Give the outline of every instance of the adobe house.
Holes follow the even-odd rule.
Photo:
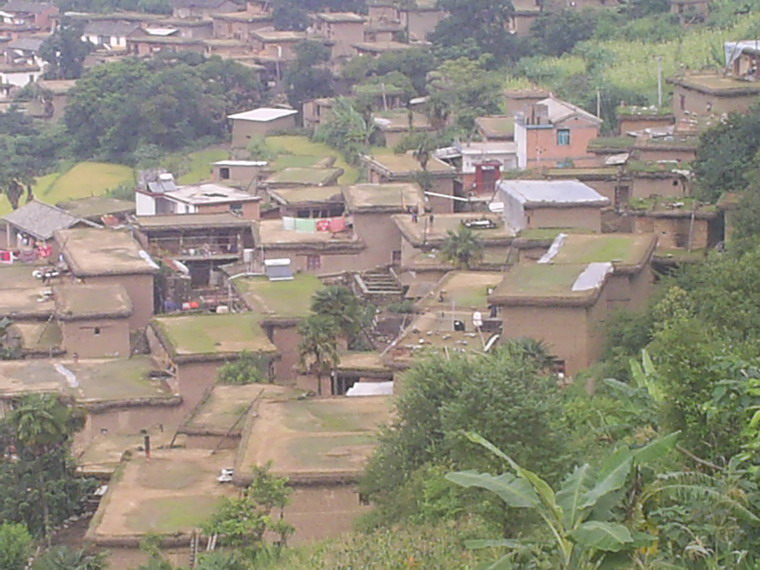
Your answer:
[[[260,218],[260,197],[241,190],[213,183],[203,183],[196,185],[176,186],[171,175],[160,175],[158,181],[148,182],[146,189],[136,188],[135,193],[137,215],[142,216],[169,214],[202,214],[231,213],[245,220],[254,220]]]
[[[696,154],[698,143],[698,137],[694,135],[680,135],[652,136],[654,137],[643,136],[637,137],[636,141],[632,148],[632,153],[638,161],[644,162],[673,161],[680,163],[687,163],[691,162],[696,158]]]
[[[152,354],[166,368],[174,374],[168,381],[172,389],[181,396],[185,409],[193,409],[216,382],[219,370],[225,363],[238,359],[241,352],[246,351],[255,357],[265,378],[272,378],[272,362],[277,358],[277,349],[269,340],[260,325],[258,316],[252,313],[200,314],[154,317],[146,331]]]
[[[502,272],[451,271],[444,275],[416,305],[421,314],[396,338],[382,354],[382,361],[393,370],[403,370],[411,366],[417,358],[431,355],[443,358],[456,354],[479,354],[491,350],[500,333],[501,320],[491,317],[488,296],[504,277]],[[396,392],[404,389],[402,385],[394,388]]]
[[[410,41],[424,42],[435,29],[440,21],[446,17],[447,13],[437,7],[436,2],[431,0],[418,0],[413,4],[408,4],[400,5],[398,9],[399,18],[409,40]]]
[[[254,47],[257,40],[255,36],[256,32],[269,28],[273,25],[272,15],[258,12],[236,11],[234,9],[228,12],[217,12],[210,15],[213,25],[213,37],[220,39],[235,39],[249,43]]]
[[[271,461],[271,473],[288,479],[292,491],[283,518],[296,528],[289,542],[297,545],[339,536],[352,530],[359,517],[369,511],[370,506],[359,494],[358,483],[367,460],[375,447],[380,426],[392,420],[392,399],[386,396],[311,398],[260,399],[246,426],[235,462],[234,484],[243,487],[250,485],[254,466],[263,466]]]
[[[719,218],[716,206],[700,206],[696,201],[688,199],[684,200],[668,201],[656,199],[642,205],[638,209],[630,208],[628,212],[632,222],[632,231],[636,233],[653,233],[658,236],[658,246],[659,250],[684,249],[689,251],[696,250],[703,250],[716,244],[722,238],[719,226],[715,223]]]
[[[46,279],[44,284],[41,276],[36,278],[34,271],[44,270],[47,266],[38,266],[14,263],[14,264],[0,264],[0,318],[7,317],[14,321],[15,327],[21,324],[34,323],[43,325],[48,322],[55,324],[53,317],[55,310],[55,305],[51,285],[62,282],[63,278],[59,276],[51,279]],[[33,342],[23,344],[26,346],[37,345],[42,342],[43,333],[52,331],[37,329]],[[60,338],[52,342],[52,349],[60,345]]]
[[[93,20],[87,22],[84,27],[81,38],[83,42],[88,42],[98,49],[108,51],[123,50],[127,50],[127,39],[133,36],[136,31],[141,30],[140,24],[135,22],[108,20]],[[138,36],[145,35],[139,32]]]
[[[216,14],[221,14],[241,10],[241,5],[231,0],[171,0],[172,12],[173,17],[179,19],[186,19],[191,18],[202,19],[206,19]]]
[[[257,247],[263,254],[265,259],[290,259],[293,272],[303,272],[321,275],[357,270],[363,267],[362,254],[367,245],[350,230],[336,232],[326,231],[317,231],[316,219],[291,218],[294,223],[294,229],[286,227],[287,219],[265,220],[258,222],[258,235],[255,240]],[[302,230],[295,229],[300,226]]]
[[[170,258],[181,262],[189,269],[192,287],[202,287],[210,285],[212,272],[221,265],[242,261],[247,250],[252,252],[254,247],[251,221],[239,217],[228,212],[207,214],[138,216],[134,220],[138,238],[155,257]]]
[[[526,37],[530,36],[532,26],[541,14],[543,10],[543,0],[516,0],[513,2],[514,10],[508,26],[510,33],[518,37]]]
[[[677,122],[702,119],[717,118],[725,114],[736,112],[742,113],[747,112],[760,95],[760,84],[745,81],[738,78],[720,73],[703,73],[680,76],[666,79],[673,87],[673,113]]]
[[[370,57],[378,57],[386,53],[391,53],[404,51],[408,49],[412,49],[415,46],[408,44],[395,41],[384,41],[382,42],[357,42],[352,45],[355,51],[355,55],[361,56],[362,55]]]
[[[386,388],[380,384],[392,383],[394,378],[393,370],[384,363],[380,354],[374,351],[358,352],[341,352],[339,362],[331,376],[331,392],[332,396],[350,395],[356,392],[366,390],[374,394]]]
[[[530,107],[551,96],[551,92],[537,87],[525,89],[511,89],[504,91],[504,99],[505,115],[509,117],[513,117],[520,112],[524,113],[528,111]]]
[[[239,187],[246,191],[256,190],[261,182],[265,178],[264,169],[268,166],[268,162],[264,161],[240,160],[223,160],[212,163],[212,180],[226,184]]]
[[[632,199],[644,199],[654,196],[672,199],[685,198],[691,194],[691,184],[688,172],[681,170],[669,168],[663,168],[659,165],[643,165],[638,169],[639,164],[635,163],[628,170],[632,187],[630,197]]]
[[[652,258],[658,242],[656,235],[650,233],[632,234],[621,233],[603,234],[586,234],[560,233],[553,241],[551,246],[538,261],[539,264],[575,264],[589,262],[612,264],[612,271],[607,280],[607,308],[611,310],[617,308],[640,310],[645,307],[654,289],[654,276],[652,268]]]
[[[156,26],[173,29],[177,30],[177,34],[181,37],[197,39],[209,39],[213,37],[213,22],[209,19],[203,19],[197,20],[173,18],[167,18],[155,22]],[[153,24],[148,25],[153,27]]]
[[[264,107],[227,116],[232,124],[232,148],[247,148],[251,140],[262,138],[271,133],[295,128],[295,117],[298,112],[292,109],[268,108]]]
[[[75,216],[89,221],[95,223],[101,223],[105,225],[119,225],[126,222],[127,216],[135,213],[135,202],[102,196],[93,196],[59,203],[57,206]]]
[[[304,127],[310,130],[314,130],[321,125],[326,123],[329,119],[332,113],[332,108],[335,101],[333,98],[319,98],[303,102],[302,115]]]
[[[59,14],[59,8],[53,4],[40,2],[33,2],[25,0],[10,0],[0,10],[0,23],[17,27],[33,27],[40,30],[53,32],[53,18]]]
[[[40,49],[45,39],[33,37],[21,37],[7,43],[5,47],[5,63],[13,65],[29,65],[42,66],[46,63],[40,54]]]
[[[434,130],[426,116],[418,113],[412,113],[412,120],[410,124],[408,111],[402,110],[397,111],[377,111],[373,113],[372,120],[382,135],[385,147],[394,148],[413,133],[420,132],[431,132]]]
[[[62,334],[62,346],[71,358],[75,354],[80,358],[114,358],[130,356],[130,335],[129,318],[132,313],[132,302],[125,288],[117,283],[99,285],[85,284],[70,284],[54,287],[56,314]]]
[[[397,5],[394,2],[386,0],[373,0],[367,3],[367,18],[370,24],[379,24],[400,23],[400,18]]]
[[[720,197],[716,205],[719,211],[723,216],[723,233],[722,240],[729,244],[735,231],[736,217],[736,213],[740,208],[742,195],[737,192],[724,192]]]
[[[343,215],[345,210],[343,195],[339,186],[305,186],[303,187],[281,188],[272,188],[268,192],[273,201],[278,204],[281,215],[297,218],[330,218]]]
[[[43,106],[43,112],[41,115],[45,118],[53,121],[57,121],[62,118],[67,103],[68,93],[76,85],[76,80],[51,80],[41,79],[36,83],[42,90],[42,94],[39,99]]]
[[[125,231],[73,228],[55,231],[54,237],[60,249],[62,257],[73,276],[85,283],[105,285],[120,284],[125,288],[132,302],[133,311],[129,319],[129,326],[132,331],[145,327],[154,312],[154,278],[159,270],[158,266],[130,233]]]
[[[503,339],[528,337],[545,342],[557,361],[557,368],[564,373],[574,375],[587,368],[601,356],[603,345],[603,324],[608,314],[607,307],[608,290],[605,286],[612,271],[612,263],[584,263],[580,264],[519,264],[503,275],[503,280],[488,298],[489,303],[496,307],[503,322]]]
[[[492,116],[485,116],[476,118],[475,123],[478,133],[485,141],[489,142],[514,141],[514,126],[515,120],[513,115],[494,115]]]
[[[241,40],[229,39],[221,39],[212,38],[203,40],[205,47],[205,54],[208,56],[218,55],[223,58],[236,59],[240,57],[252,56],[254,52],[249,44]]]
[[[338,180],[344,173],[343,169],[339,168],[297,167],[289,167],[276,172],[270,176],[264,181],[264,185],[267,189],[280,188],[288,188],[314,186],[333,186],[337,184]]]
[[[324,40],[331,49],[331,61],[347,59],[355,54],[352,44],[364,42],[364,28],[365,18],[352,12],[331,12],[329,13],[319,13],[313,16],[313,35]]]
[[[58,252],[57,246],[54,242],[53,237],[55,231],[75,227],[101,227],[96,224],[75,216],[60,208],[43,203],[33,199],[0,219],[5,227],[5,231],[0,231],[0,244],[7,249],[19,249],[19,256],[29,261],[39,258],[54,260]]]
[[[639,132],[645,129],[661,129],[675,125],[675,117],[670,109],[659,109],[655,106],[646,107],[636,106],[622,106],[617,109],[618,127],[620,134],[626,134]]]
[[[415,280],[434,281],[453,268],[451,264],[440,257],[439,250],[451,231],[455,232],[461,227],[469,227],[483,247],[483,258],[478,264],[477,269],[499,269],[506,265],[508,250],[515,235],[514,231],[506,225],[499,214],[489,213],[455,213],[451,214],[435,214],[431,223],[430,216],[419,216],[416,221],[411,214],[399,214],[391,216],[402,236],[400,270],[411,273]],[[403,274],[402,281],[407,277]]]
[[[567,166],[593,166],[596,162],[596,157],[587,150],[590,141],[598,137],[602,120],[579,107],[550,96],[533,105],[523,113],[517,113],[515,120],[515,141],[517,145],[518,167],[522,169],[529,168]]]
[[[324,286],[316,276],[306,273],[296,273],[291,280],[271,280],[266,277],[256,276],[238,276],[230,275],[228,282],[243,301],[246,307],[260,318],[260,324],[272,344],[277,348],[278,358],[272,363],[272,377],[275,382],[287,384],[305,379],[297,371],[299,358],[298,346],[301,340],[297,327],[310,313],[313,295]],[[310,377],[311,383],[299,384],[300,388],[317,392],[316,379]]]
[[[506,223],[516,231],[539,228],[572,228],[583,229],[597,233],[601,233],[601,209],[610,205],[610,201],[587,185],[575,180],[502,180],[497,183],[503,202],[503,213]]]
[[[18,88],[22,88],[35,82],[42,77],[43,71],[41,66],[35,65],[22,65],[0,65],[0,86],[2,86],[2,91],[0,91],[0,99],[6,99],[11,98]]]
[[[372,156],[362,156],[361,160],[367,170],[367,181],[373,184],[407,182],[416,182],[418,174],[424,170],[410,151],[404,154],[392,154]],[[468,201],[457,193],[456,169],[435,157],[431,156],[427,162],[426,168],[431,184],[431,188],[425,192],[429,207],[433,213],[451,213],[455,211],[455,201]]]
[[[627,204],[632,194],[632,184],[630,176],[623,167],[609,166],[591,168],[556,168],[545,170],[545,176],[547,180],[576,180],[590,187],[604,197],[608,199],[615,208],[621,208]]]
[[[347,211],[353,224],[354,232],[367,246],[362,255],[362,267],[373,267],[387,265],[399,265],[401,261],[401,234],[391,215],[406,212],[413,212],[420,217],[424,217],[425,198],[418,185],[409,183],[357,184],[342,189]]]
[[[724,47],[726,58],[726,67],[731,69],[734,76],[747,80],[755,80],[760,79],[760,69],[757,68],[760,61],[760,40],[746,40],[738,42],[725,42]]]
[[[403,26],[400,21],[392,22],[370,22],[365,24],[364,33],[364,43],[383,42],[389,42],[398,39],[405,31]]]
[[[259,57],[271,58],[281,61],[291,61],[296,59],[296,54],[295,49],[296,45],[307,38],[305,32],[293,31],[280,31],[268,28],[263,29],[259,29],[251,33],[248,41],[252,44],[254,51],[258,53]]]
[[[137,56],[150,56],[159,53],[192,52],[201,54],[205,54],[207,49],[204,40],[193,38],[185,38],[177,36],[158,36],[144,35],[140,32],[135,32],[127,38],[127,50],[129,54]]]

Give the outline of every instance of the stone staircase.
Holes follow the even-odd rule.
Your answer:
[[[403,290],[397,278],[390,268],[384,267],[370,270],[360,273],[354,274],[354,278],[355,292],[359,295],[371,302],[378,305],[401,300],[403,297]]]

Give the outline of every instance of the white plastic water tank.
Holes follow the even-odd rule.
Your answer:
[[[254,249],[252,248],[247,248],[243,249],[243,262],[246,263],[252,263],[254,258]]]

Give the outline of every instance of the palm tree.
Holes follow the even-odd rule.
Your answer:
[[[16,440],[22,451],[26,451],[36,458],[40,458],[52,450],[66,444],[74,433],[84,426],[84,413],[65,404],[58,395],[48,394],[32,394],[23,398],[20,403],[9,415],[9,422],[14,432]],[[47,538],[50,525],[49,507],[43,469],[37,469],[37,483],[43,522],[43,533]]]
[[[450,230],[447,232],[448,236],[442,245],[440,251],[444,260],[453,264],[460,269],[469,269],[472,264],[482,258],[482,245],[477,237],[472,230],[464,226],[460,226],[456,232]]]
[[[347,287],[339,285],[331,285],[318,291],[313,295],[311,309],[315,314],[332,317],[335,321],[341,333],[349,339],[357,334],[361,327],[362,307],[358,298]]]
[[[298,328],[301,340],[298,346],[299,356],[299,366],[317,376],[318,395],[322,395],[321,382],[323,376],[330,373],[339,362],[338,347],[337,339],[340,333],[340,329],[334,318],[326,315],[315,314],[310,316],[301,323]]]
[[[65,546],[56,546],[47,551],[35,561],[32,567],[33,570],[104,570],[108,567],[104,553],[91,553],[84,549],[75,549]]]

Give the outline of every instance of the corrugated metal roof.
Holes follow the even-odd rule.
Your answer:
[[[67,229],[79,223],[93,224],[70,214],[65,210],[34,200],[1,218],[18,229],[38,239],[45,240],[51,239],[55,230]]]
[[[535,206],[540,205],[579,205],[604,206],[609,204],[609,200],[587,185],[577,180],[500,180],[498,184],[498,188],[523,204]]]
[[[254,110],[233,114],[228,116],[228,119],[253,121],[262,122],[266,122],[297,114],[297,111],[292,109],[264,108],[259,108]]]

